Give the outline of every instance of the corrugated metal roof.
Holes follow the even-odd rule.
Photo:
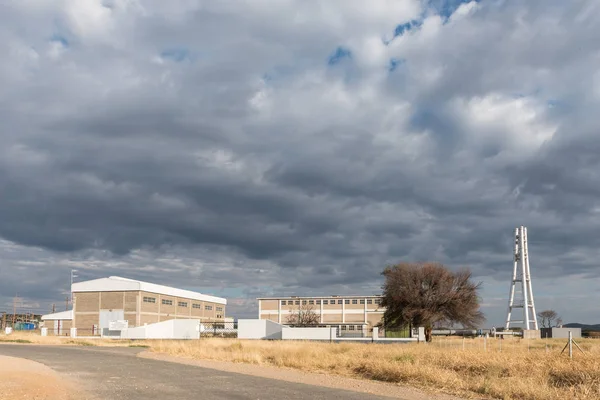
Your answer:
[[[265,297],[257,298],[257,300],[294,300],[299,299],[297,300],[310,299],[354,299],[377,298],[382,298],[382,295],[330,295],[326,296],[292,296],[270,297]]]
[[[51,314],[44,315],[40,318],[43,320],[72,320],[73,318],[73,310],[67,310],[69,311],[65,311]]]
[[[72,292],[99,292],[122,291],[143,291],[147,292],[202,301],[206,301],[225,305],[227,303],[226,299],[214,296],[202,294],[197,292],[160,285],[131,279],[115,276],[110,277],[81,282],[73,283],[72,288]]]

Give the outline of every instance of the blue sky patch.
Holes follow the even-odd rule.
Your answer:
[[[52,36],[53,37],[49,40],[52,42],[56,42],[60,43],[65,47],[69,47],[69,41],[63,36],[56,34]]]
[[[459,7],[463,4],[469,3],[473,0],[429,0],[429,6],[435,10],[439,15],[445,19],[448,19],[456,10]],[[474,0],[477,2],[480,0]]]
[[[387,45],[395,38],[399,36],[401,36],[412,29],[420,27],[422,25],[422,21],[420,20],[412,20],[406,23],[398,24],[394,30],[392,39],[383,39],[383,44]]]
[[[400,65],[404,63],[404,60],[392,58],[390,60],[388,68],[389,72],[392,72],[396,70]]]
[[[351,52],[350,50],[340,46],[329,56],[328,61],[328,65],[335,65],[339,63],[344,59],[347,58],[351,58]]]
[[[411,22],[406,22],[408,23],[401,24],[396,26],[393,37],[394,36],[395,37],[403,35],[404,33],[405,32],[411,29]]]
[[[184,48],[170,48],[172,49],[167,49],[161,52],[161,57],[165,59],[169,59],[176,62],[180,62],[191,59],[190,54],[190,53],[188,49]]]

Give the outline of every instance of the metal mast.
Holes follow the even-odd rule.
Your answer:
[[[522,226],[515,229],[515,238],[514,261],[513,271],[509,298],[506,325],[506,329],[510,329],[511,324],[519,323],[523,324],[523,330],[538,330],[538,325],[533,295],[528,253],[527,234],[527,228]],[[515,308],[523,308],[523,320],[511,320],[512,313]],[[522,296],[522,300],[515,301],[515,290],[519,285]]]
[[[78,271],[75,269],[71,269],[70,280],[70,296],[71,304],[73,304],[73,293],[72,286],[74,282],[74,278],[79,276],[74,273]],[[70,300],[67,300],[67,306],[66,310],[68,310],[68,301]],[[69,299],[68,297],[67,299]]]

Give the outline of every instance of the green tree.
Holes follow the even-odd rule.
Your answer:
[[[464,269],[454,272],[439,263],[426,262],[408,263],[404,262],[387,268],[381,273],[385,276],[382,304],[386,309],[384,316],[384,324],[386,328],[397,328],[409,325],[415,327],[422,326],[426,328],[426,340],[431,342],[431,331],[433,324],[441,321],[451,324],[458,323],[467,328],[475,327],[486,319],[480,309],[480,300],[478,293],[482,282],[475,283],[470,280],[472,275],[469,269]]]

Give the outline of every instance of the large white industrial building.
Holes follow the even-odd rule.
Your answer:
[[[45,315],[43,318],[50,331],[57,324],[53,321],[60,319],[62,325],[77,328],[78,335],[99,335],[103,329],[108,329],[111,322],[117,321],[126,322],[129,327],[136,327],[176,319],[195,319],[206,322],[213,322],[225,321],[226,299],[192,291],[114,276],[109,277],[75,283],[72,285],[73,299],[72,321],[68,324],[65,313]]]

